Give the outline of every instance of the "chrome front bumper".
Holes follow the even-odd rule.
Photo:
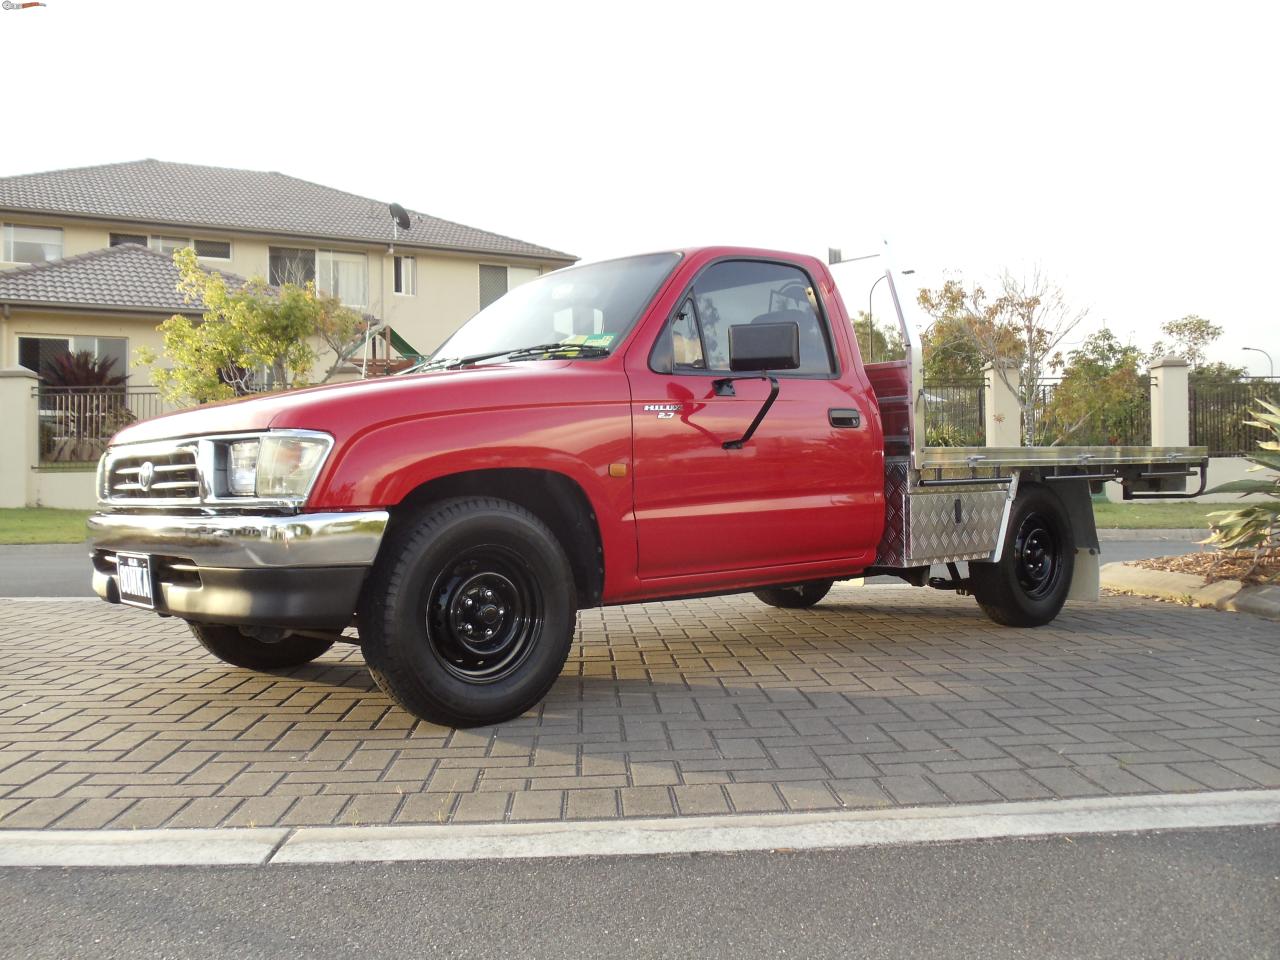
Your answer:
[[[93,550],[93,589],[104,601],[120,602],[115,570],[117,552],[143,553],[152,557],[157,612],[207,622],[320,629],[342,629],[350,623],[362,583],[375,558],[389,518],[387,510],[349,513],[302,514],[282,516],[230,515],[200,516],[98,513],[88,518],[89,540]]]

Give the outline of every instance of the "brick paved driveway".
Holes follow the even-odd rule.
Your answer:
[[[181,623],[102,603],[0,601],[0,828],[97,828],[365,824],[593,818],[826,809],[1280,786],[1280,627],[1266,621],[1121,597],[1069,608],[1052,626],[1024,632],[994,626],[967,599],[907,587],[840,587],[814,612],[787,613],[738,597],[588,611],[561,682],[538,711],[497,727],[459,732],[422,723],[390,705],[369,680],[357,648],[343,644],[306,669],[266,676],[229,667],[203,654]]]

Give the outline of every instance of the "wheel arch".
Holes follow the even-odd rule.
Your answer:
[[[552,470],[533,468],[492,468],[460,472],[437,477],[419,484],[391,508],[390,532],[400,528],[413,516],[432,503],[459,496],[491,496],[518,504],[545,522],[565,550],[572,570],[579,608],[600,606],[604,587],[604,555],[598,519],[588,495],[573,478]]]

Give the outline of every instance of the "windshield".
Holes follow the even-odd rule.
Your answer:
[[[475,315],[433,353],[427,364],[434,366],[471,357],[497,357],[532,346],[572,344],[592,349],[580,355],[604,355],[626,334],[680,258],[674,252],[626,258],[564,269],[518,286]]]

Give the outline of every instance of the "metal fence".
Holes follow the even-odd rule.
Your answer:
[[[1055,404],[1055,394],[1063,378],[1046,377],[1039,381],[1035,395],[1036,441],[1038,445],[1149,445],[1151,441],[1151,380],[1142,376],[1133,386],[1132,393],[1125,396],[1107,396],[1107,402],[1092,410],[1082,408],[1077,394],[1076,403]]]
[[[53,387],[41,386],[34,389],[38,402],[40,463],[42,467],[82,468],[97,461],[113,434],[131,423],[151,418],[172,409],[153,388],[107,387]]]
[[[1280,377],[1260,377],[1231,382],[1196,382],[1193,374],[1189,392],[1190,445],[1208,447],[1210,456],[1234,456],[1252,453],[1258,449],[1257,442],[1268,438],[1262,430],[1244,425],[1260,407],[1259,400],[1266,400],[1274,405],[1280,405]]]
[[[985,443],[985,391],[983,380],[964,381],[924,381],[926,443],[930,446],[979,446]]]

